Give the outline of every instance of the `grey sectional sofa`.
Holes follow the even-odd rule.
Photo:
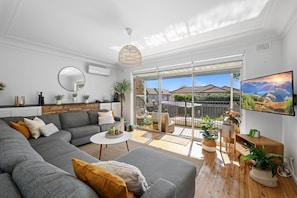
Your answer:
[[[100,197],[93,189],[83,182],[76,178],[73,170],[71,158],[77,158],[91,163],[100,161],[99,160],[82,151],[75,146],[79,145],[89,143],[89,137],[94,134],[109,128],[111,126],[99,126],[97,123],[97,115],[96,111],[81,111],[39,116],[46,124],[53,123],[58,127],[59,131],[47,137],[40,137],[37,139],[27,139],[20,133],[16,131],[9,126],[9,121],[15,121],[22,120],[24,117],[9,117],[0,119],[0,197],[28,197],[32,198],[37,197]],[[150,187],[141,197],[167,198],[187,198],[194,197],[195,187],[196,168],[193,164],[146,148],[139,148],[131,151],[115,160],[134,165],[139,168],[145,177]]]

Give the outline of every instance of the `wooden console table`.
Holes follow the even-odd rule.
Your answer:
[[[99,103],[87,103],[89,104],[81,103],[75,103],[71,104],[66,104],[58,105],[52,104],[54,105],[48,105],[42,106],[42,113],[43,115],[48,114],[52,114],[66,112],[73,111],[86,110],[84,111],[93,110],[98,110],[99,108]]]
[[[264,145],[266,150],[266,153],[274,153],[283,155],[284,153],[284,145],[281,143],[263,136],[257,137],[251,137],[246,134],[237,134],[236,137],[236,151],[240,153],[240,155],[246,155],[250,153],[250,148],[254,146],[255,147],[259,149],[262,149],[262,145]]]

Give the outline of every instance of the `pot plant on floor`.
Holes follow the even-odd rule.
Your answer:
[[[123,103],[125,100],[125,94],[131,91],[131,83],[127,80],[123,79],[125,80],[120,81],[116,81],[114,84],[114,89],[115,93],[117,93],[118,94],[120,98],[121,108],[121,117],[123,117]]]
[[[253,165],[252,169],[250,172],[250,177],[255,181],[265,186],[270,187],[277,187],[277,180],[278,180],[276,176],[277,170],[278,167],[283,165],[283,156],[279,154],[271,153],[266,153],[266,150],[264,145],[262,145],[262,149],[260,151],[258,148],[254,147],[250,148],[250,154],[247,155],[242,157],[242,160],[246,160],[244,161],[250,160]]]
[[[202,131],[199,133],[201,133],[203,137],[202,146],[203,149],[209,152],[215,152],[216,150],[216,143],[215,141],[218,137],[218,132],[213,128],[214,124],[213,120],[208,116],[204,116],[201,125]]]

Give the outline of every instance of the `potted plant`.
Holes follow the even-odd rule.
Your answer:
[[[7,86],[2,82],[0,82],[0,90],[5,90],[3,89]]]
[[[89,102],[89,99],[90,95],[84,95],[83,97],[86,104],[90,103]]]
[[[123,102],[125,99],[125,94],[129,92],[131,89],[131,85],[129,81],[124,79],[125,80],[120,81],[116,81],[114,84],[114,89],[115,93],[117,93],[119,95],[121,104],[121,117],[123,117]]]
[[[78,96],[77,92],[73,92],[72,95],[74,104],[75,103],[77,102],[77,96]]]
[[[260,131],[256,129],[250,129],[249,132],[248,136],[249,135],[251,137],[260,137]]]
[[[247,156],[242,156],[242,160],[246,161],[250,160],[253,166],[252,170],[250,172],[250,177],[255,181],[265,186],[272,187],[277,187],[277,180],[278,180],[276,176],[277,170],[278,167],[283,165],[283,156],[279,154],[271,153],[266,153],[266,150],[264,145],[263,144],[261,150],[255,147],[251,147],[250,150],[250,154],[246,155]]]
[[[216,143],[215,141],[218,137],[218,132],[213,128],[214,124],[213,120],[208,116],[204,116],[206,117],[203,117],[201,125],[202,131],[199,132],[203,135],[202,147],[203,149],[209,152],[215,152],[216,150]]]
[[[131,131],[130,132],[134,130],[134,129],[138,127],[134,124],[129,124],[127,128],[127,131]]]
[[[152,116],[150,115],[146,115],[144,118],[143,123],[145,128],[152,129]]]
[[[55,96],[56,102],[57,105],[61,105],[61,101],[64,96],[65,95],[60,94]]]

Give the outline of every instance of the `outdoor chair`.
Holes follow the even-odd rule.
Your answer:
[[[174,132],[175,125],[174,121],[171,121],[168,113],[161,113],[161,132],[172,133]],[[158,122],[159,118],[159,113],[155,112],[152,112],[153,129],[158,130],[158,126],[159,126]]]

